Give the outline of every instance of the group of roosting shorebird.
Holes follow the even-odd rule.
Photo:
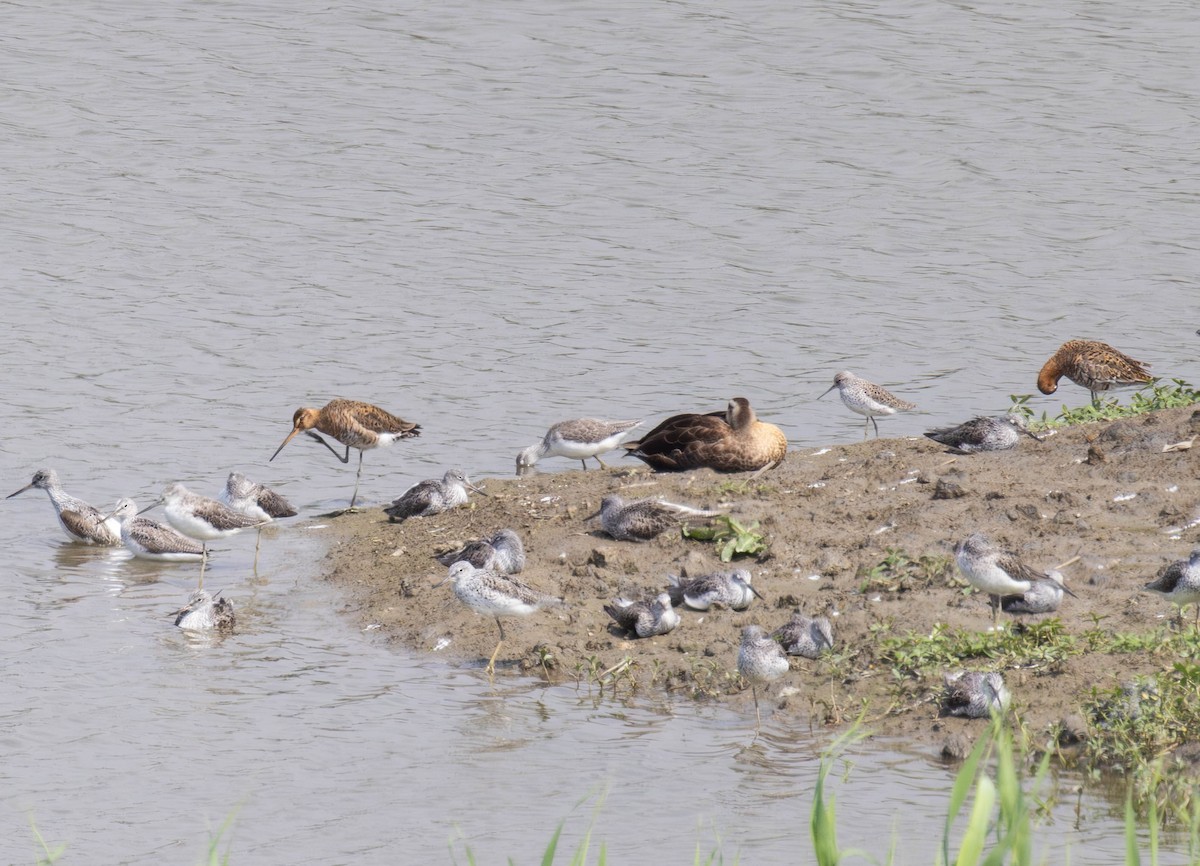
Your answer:
[[[234,624],[233,604],[202,589],[208,542],[297,513],[281,495],[234,472],[218,500],[202,496],[175,482],[166,487],[157,503],[139,511],[132,500],[122,498],[108,515],[65,493],[54,471],[45,468],[11,498],[31,488],[45,489],[69,538],[98,545],[125,545],[137,558],[201,561],[199,588],[176,614],[175,625],[190,629],[227,629]],[[788,443],[779,427],[759,420],[746,397],[734,397],[723,412],[675,414],[635,441],[631,437],[642,422],[577,419],[554,424],[539,442],[521,451],[515,459],[519,475],[551,455],[605,465],[600,455],[619,448],[658,471],[682,471],[705,467],[722,472],[764,472],[780,464]],[[473,611],[496,618],[500,638],[486,666],[490,676],[504,639],[503,617],[524,615],[565,601],[539,591],[515,577],[526,564],[522,541],[510,528],[439,556],[456,598]],[[991,598],[994,624],[1001,609],[1013,613],[1047,613],[1056,610],[1068,589],[1058,571],[1038,572],[975,532],[955,547],[956,562],[969,583]],[[681,620],[675,606],[704,610],[716,605],[742,611],[758,593],[746,569],[685,579],[673,578],[670,586],[650,600],[618,598],[604,608],[619,628],[641,639],[670,632]],[[364,451],[420,434],[420,427],[367,402],[335,399],[320,409],[300,408],[293,415],[293,429],[272,455],[272,461],[295,436],[306,433],[348,464],[351,447],[361,452],[350,507],[356,503]],[[770,634],[754,624],[743,629],[736,667],[751,686],[758,716],[757,688],[788,671],[788,654],[814,658],[834,647],[829,619],[800,614]],[[1050,395],[1064,377],[1089,390],[1094,403],[1100,391],[1152,381],[1146,365],[1098,341],[1070,340],[1047,361],[1038,375],[1038,389]],[[652,498],[629,502],[608,494],[597,513],[604,532],[621,541],[648,541],[688,517],[712,517],[717,513]],[[469,490],[487,495],[461,469],[449,469],[442,478],[422,481],[384,508],[391,522],[438,514],[467,502]],[[1012,449],[1028,431],[1020,414],[975,418],[957,426],[932,429],[925,435],[961,454]],[[1004,707],[1009,697],[999,674],[964,672],[947,677],[944,707],[951,714],[981,716]],[[843,370],[825,393],[836,389],[845,405],[879,430],[875,418],[917,408],[879,386]],[[1180,606],[1200,601],[1200,549],[1191,558],[1168,566],[1146,589],[1162,594]],[[169,527],[140,515],[162,504]],[[321,436],[322,432],[345,447],[341,453]]]

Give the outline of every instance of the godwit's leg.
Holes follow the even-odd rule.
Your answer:
[[[201,567],[198,585],[198,589],[203,589],[203,581],[207,560],[207,543],[205,540],[202,544],[202,554]]]
[[[756,685],[752,683],[752,692],[756,713],[756,724],[754,741],[756,741],[760,733],[761,727],[761,718],[759,705],[757,697],[757,690]]]
[[[609,468],[602,460],[598,455],[594,455],[594,459],[599,463],[600,467],[605,469]],[[585,470],[586,468],[586,462],[585,464]]]
[[[350,509],[354,509],[361,476],[363,457],[364,452],[360,450],[360,458],[356,478],[356,482],[350,505]],[[349,446],[347,446],[347,455],[348,457]]]
[[[330,450],[339,461],[345,464],[349,462],[349,446],[346,446],[346,452],[344,456],[338,453],[338,451],[334,448],[322,437],[314,431],[310,430],[305,433],[320,443]]]
[[[875,430],[877,438],[880,436],[879,432],[876,420],[875,420],[874,416],[868,416]]]
[[[257,532],[255,553],[252,568],[253,573],[257,575],[257,560],[259,555],[259,551],[261,543],[261,526],[255,531]]]

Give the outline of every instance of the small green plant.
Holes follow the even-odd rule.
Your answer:
[[[872,568],[861,568],[857,576],[861,581],[859,588],[860,593],[877,592],[897,593],[927,588],[935,584],[953,586],[966,584],[957,577],[950,557],[928,554],[921,555],[914,560],[901,550],[889,548],[883,560]]]
[[[1052,418],[1044,411],[1040,419],[1034,418],[1034,413],[1028,403],[1032,395],[1010,395],[1011,405],[1009,411],[1024,416],[1029,422],[1031,431],[1037,431],[1099,421],[1108,421],[1135,416],[1158,410],[1188,406],[1200,402],[1200,392],[1182,379],[1172,379],[1169,384],[1157,379],[1133,394],[1128,405],[1121,405],[1115,397],[1099,400],[1095,403],[1077,408],[1071,408],[1064,405],[1060,414]]]
[[[30,818],[30,826],[33,834],[41,850],[38,856],[37,862],[38,866],[52,866],[63,854],[66,851],[67,845],[62,843],[52,847],[48,845],[31,817]]]
[[[721,562],[729,562],[737,556],[762,556],[770,549],[765,535],[756,531],[760,525],[757,521],[745,526],[731,515],[721,515],[713,519],[710,525],[693,527],[686,525],[681,529],[683,537],[695,540],[715,542]]]

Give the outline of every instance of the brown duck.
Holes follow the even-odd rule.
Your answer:
[[[724,472],[737,472],[761,470],[774,467],[782,461],[787,449],[787,438],[777,426],[759,421],[748,400],[742,396],[731,399],[725,412],[680,414],[667,419],[638,441],[624,444],[630,455],[639,458],[658,471],[679,471],[705,467]]]

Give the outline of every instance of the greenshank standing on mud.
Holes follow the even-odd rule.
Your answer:
[[[969,583],[978,590],[989,595],[993,613],[993,626],[997,625],[1000,606],[1000,597],[1007,596],[1023,595],[1030,590],[1034,582],[1046,578],[1045,573],[1037,571],[1024,563],[1014,554],[992,545],[982,533],[974,533],[955,546],[956,562]]]
[[[550,427],[541,441],[521,451],[516,458],[517,473],[521,474],[533,466],[543,457],[556,456],[580,460],[583,468],[587,469],[586,458],[594,458],[602,468],[608,468],[599,455],[611,451],[619,446],[642,421],[638,420],[611,421],[592,418],[583,418],[559,422]]]
[[[6,497],[10,499],[32,488],[45,490],[54,508],[61,527],[70,539],[74,541],[103,546],[120,546],[121,542],[119,523],[110,516],[106,518],[97,508],[65,492],[55,471],[51,469],[40,469],[34,475],[30,483]]]
[[[402,522],[408,518],[433,516],[467,503],[468,499],[468,490],[486,495],[480,488],[472,484],[466,472],[458,467],[446,471],[442,479],[428,479],[415,484],[383,510],[389,516],[389,522]]]
[[[293,417],[293,429],[272,456],[271,461],[298,434],[303,432],[329,449],[339,461],[348,465],[350,448],[359,449],[360,455],[355,486],[349,508],[354,509],[361,477],[363,453],[369,449],[388,445],[398,439],[420,436],[420,425],[406,421],[372,404],[360,401],[335,399],[320,409],[305,407],[296,410]],[[338,440],[345,448],[345,455],[340,454],[313,429]]]
[[[448,576],[435,587],[449,581],[458,600],[479,614],[492,616],[497,623],[500,638],[489,660],[486,670],[489,676],[494,672],[495,660],[505,639],[501,617],[529,615],[544,607],[564,604],[563,600],[539,591],[510,575],[503,575],[491,570],[477,568],[467,562],[459,561],[450,566]]]
[[[852,411],[866,417],[868,423],[864,425],[864,440],[869,435],[869,425],[874,425],[877,436],[879,432],[875,416],[893,415],[900,411],[907,411],[917,408],[916,404],[900,399],[882,387],[859,377],[847,371],[841,371],[835,375],[833,385],[819,396],[822,397],[836,388],[843,403]]]

